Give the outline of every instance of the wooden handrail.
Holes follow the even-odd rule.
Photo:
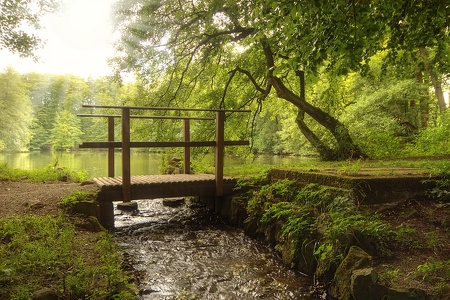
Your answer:
[[[190,174],[190,147],[206,147],[211,146],[215,147],[215,168],[216,196],[223,196],[223,182],[224,146],[238,146],[249,145],[249,141],[224,141],[224,134],[225,112],[252,112],[249,110],[232,110],[210,109],[173,108],[161,107],[144,107],[120,106],[83,105],[83,107],[90,108],[98,108],[121,109],[121,115],[103,114],[79,114],[80,117],[104,117],[108,118],[108,142],[84,142],[78,146],[81,148],[108,148],[108,177],[114,177],[114,148],[122,148],[122,180],[123,202],[131,202],[131,185],[130,152],[131,148],[146,147],[184,147],[184,173]],[[130,118],[151,119],[164,119],[183,120],[184,128],[183,132],[184,138],[184,142],[132,142],[130,139]],[[190,120],[216,120],[216,141],[190,141]],[[135,115],[130,114],[130,110],[151,110],[192,111],[215,112],[216,118],[181,116],[157,116]],[[122,142],[114,141],[114,118],[121,118],[122,132]]]
[[[225,112],[251,112],[251,110],[226,109],[211,109],[189,108],[185,108],[163,107],[159,107],[137,106],[125,106],[103,105],[90,105],[84,104],[86,105],[82,105],[82,107],[87,108],[95,108],[116,109],[124,109],[124,108],[140,110],[154,110],[175,111],[193,111],[200,112],[198,111],[209,112],[216,112],[220,111]]]
[[[216,141],[176,141],[174,142],[130,142],[130,148],[153,148],[176,147],[216,147]],[[79,145],[79,148],[122,148],[122,142],[118,142],[114,141],[111,142],[84,142]],[[223,146],[244,146],[249,145],[249,141],[223,141]]]
[[[163,119],[184,120],[215,120],[215,118],[201,117],[196,117],[176,116],[163,116],[143,115],[130,115],[130,118],[145,119]],[[120,118],[123,116],[119,115],[98,114],[77,114],[77,116],[82,117],[106,117],[111,118],[109,117],[116,118]]]

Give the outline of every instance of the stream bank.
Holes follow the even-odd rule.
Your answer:
[[[241,183],[236,195],[227,198],[220,202],[206,201],[220,216],[236,226],[244,228],[245,234],[265,240],[279,253],[285,265],[314,277],[317,283],[325,284],[331,295],[338,299],[450,299],[450,205],[447,199],[429,197],[429,191],[436,191],[436,178],[432,178],[427,174],[417,174],[413,169],[403,170],[378,170],[374,173],[348,176],[331,172],[319,173],[314,171],[300,172],[289,170],[271,170],[267,177]]]

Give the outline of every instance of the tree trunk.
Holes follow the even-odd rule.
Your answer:
[[[441,111],[443,111],[447,109],[447,105],[445,101],[444,95],[441,83],[439,79],[433,70],[431,65],[428,60],[429,56],[428,52],[426,48],[421,48],[420,47],[419,52],[423,59],[425,64],[425,68],[429,75],[434,88],[436,99],[437,97],[437,102],[439,107]]]
[[[311,131],[304,121],[304,112],[302,111],[300,109],[296,119],[296,123],[302,133],[310,143],[318,152],[322,160],[324,160],[328,161],[336,159],[333,150],[326,145],[316,136],[314,132]]]
[[[447,104],[446,104],[444,96],[443,91],[440,80],[437,77],[434,73],[431,73],[430,75],[433,86],[435,91],[435,95],[437,99],[440,110],[443,111],[447,109]]]
[[[426,96],[422,96],[419,100],[420,110],[420,124],[421,128],[426,128],[428,127],[429,117],[429,106],[428,99]],[[422,85],[423,83],[423,76],[422,71],[417,71],[416,76],[418,83]]]

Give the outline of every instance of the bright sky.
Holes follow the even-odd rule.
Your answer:
[[[21,58],[17,55],[0,50],[0,71],[10,64],[16,71],[23,73],[30,72],[61,74],[74,74],[83,78],[110,75],[110,70],[107,65],[107,58],[113,56],[114,52],[112,45],[113,37],[111,17],[111,6],[114,0],[63,0],[64,5],[59,13],[44,16],[42,20],[43,29],[39,33],[40,37],[47,42],[44,47],[35,53],[40,57],[39,63],[34,63],[31,58]]]

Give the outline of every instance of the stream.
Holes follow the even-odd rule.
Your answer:
[[[228,226],[199,203],[183,202],[175,207],[163,205],[163,199],[138,200],[139,211],[132,213],[115,210],[115,237],[120,250],[132,266],[134,274],[138,274],[139,299],[325,299],[324,293],[312,288],[312,278],[286,268],[274,251],[257,240],[245,236],[242,230]]]

